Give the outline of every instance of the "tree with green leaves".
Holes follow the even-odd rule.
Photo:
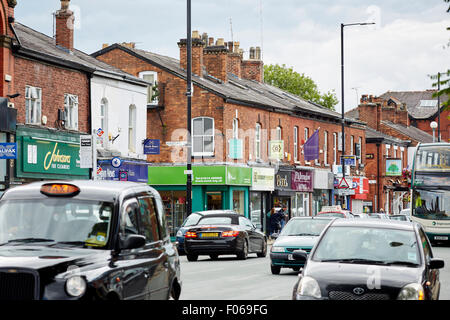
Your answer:
[[[329,109],[335,110],[335,106],[339,102],[334,91],[330,91],[324,94],[321,94],[315,82],[309,77],[294,71],[292,67],[288,68],[285,64],[281,65],[275,64],[277,65],[268,65],[264,66],[264,80],[266,83],[298,96],[306,100],[311,101]]]
[[[446,70],[448,71],[438,74],[440,75],[434,75],[430,76],[432,80],[436,80],[436,83],[433,83],[433,87],[440,87],[439,91],[433,94],[433,97],[444,96],[445,94],[448,98],[448,100],[443,102],[443,106],[447,109],[450,108],[450,69]],[[447,45],[447,50],[450,46],[450,39]],[[450,4],[450,0],[445,0],[443,1]],[[447,13],[450,13],[450,5],[448,9],[447,8]],[[450,31],[450,27],[446,27],[448,28],[446,29]]]

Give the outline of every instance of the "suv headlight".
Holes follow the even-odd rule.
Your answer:
[[[277,253],[281,252],[285,252],[285,248],[284,247],[274,246],[273,246],[271,250],[273,252],[279,252]]]
[[[84,278],[80,276],[71,276],[66,282],[66,291],[69,295],[74,297],[78,297],[82,296],[85,292],[87,287],[86,282]]]
[[[419,284],[415,283],[411,283],[403,287],[399,294],[397,298],[397,300],[424,300],[424,292],[423,287]]]
[[[297,293],[298,295],[314,297],[315,298],[321,298],[321,293],[320,288],[317,281],[314,279],[310,277],[306,276],[301,279],[297,289]]]

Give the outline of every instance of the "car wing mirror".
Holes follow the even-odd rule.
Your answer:
[[[279,235],[279,233],[274,233],[270,236],[274,239],[277,239]]]
[[[308,253],[306,251],[300,250],[297,250],[293,251],[293,256],[294,260],[305,261],[306,261],[308,257]]]
[[[139,248],[144,246],[146,242],[146,240],[145,236],[140,235],[130,234],[131,235],[127,235],[125,239],[121,241],[121,249],[134,249]]]
[[[432,258],[429,262],[429,268],[432,269],[441,269],[443,268],[445,264],[444,260],[435,258]]]

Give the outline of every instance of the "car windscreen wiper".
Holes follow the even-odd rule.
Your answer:
[[[412,262],[408,261],[386,261],[385,264],[390,265],[403,265],[407,266],[416,267],[420,265],[417,263]]]
[[[365,264],[379,264],[384,265],[386,264],[385,261],[368,259],[353,258],[349,258],[347,259],[324,259],[319,261],[324,262],[331,262],[346,263]]]
[[[318,236],[318,234],[308,233],[300,233],[296,234],[289,234],[289,236]]]
[[[40,238],[35,238],[29,237],[31,238],[27,238],[13,239],[7,242],[0,245],[4,245],[10,243],[19,242],[26,243],[43,242],[54,242],[56,241],[52,239]]]

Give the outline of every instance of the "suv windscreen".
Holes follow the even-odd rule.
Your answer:
[[[84,201],[67,198],[48,198],[46,199],[22,200],[6,200],[0,202],[0,245],[10,242],[53,241],[61,243],[93,247],[104,247],[108,241],[109,232],[113,209],[113,204],[111,203],[96,201]]]

